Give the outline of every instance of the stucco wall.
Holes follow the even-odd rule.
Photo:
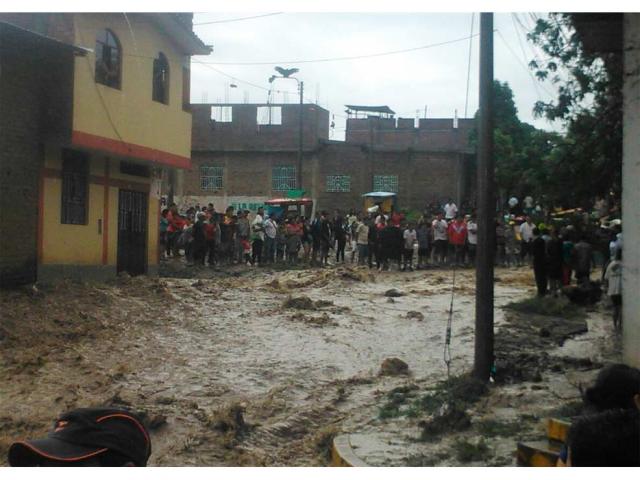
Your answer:
[[[182,109],[182,68],[189,65],[189,56],[182,55],[167,35],[163,35],[150,19],[144,15],[128,14],[131,26],[130,30],[123,13],[107,14],[74,14],[75,38],[77,44],[94,50],[97,33],[108,27],[117,36],[122,48],[122,73],[120,90],[94,82],[95,64],[95,53],[90,53],[84,57],[77,57],[75,63],[74,107],[73,131],[125,142],[184,157],[190,157],[191,127],[191,114]],[[169,105],[163,104],[152,100],[152,83],[153,59],[158,57],[159,52],[165,53],[170,65]]]

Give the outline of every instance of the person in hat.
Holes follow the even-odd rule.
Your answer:
[[[8,460],[10,466],[19,467],[38,467],[77,466],[98,467],[135,466],[142,467],[146,466],[151,452],[151,444],[148,432],[142,423],[141,419],[134,414],[125,410],[112,408],[81,408],[63,414],[55,422],[53,428],[45,438],[19,441],[12,444],[9,449]]]

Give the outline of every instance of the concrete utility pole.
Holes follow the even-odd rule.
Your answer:
[[[296,174],[297,187],[300,191],[302,188],[302,176],[303,154],[303,123],[304,113],[303,109],[304,91],[304,84],[301,80],[291,75],[300,71],[296,68],[287,69],[280,67],[275,67],[275,70],[282,75],[272,75],[269,79],[269,83],[273,83],[273,81],[279,78],[296,80],[299,90],[300,97],[299,104],[299,140],[298,157],[297,176]]]
[[[493,135],[493,13],[480,13],[480,75],[479,102],[480,108],[478,132],[477,198],[478,204],[478,240],[476,262],[476,307],[475,330],[475,347],[473,375],[480,380],[488,381],[494,361],[494,288],[495,222]]]
[[[302,190],[302,179],[303,157],[303,122],[304,114],[303,101],[304,83],[299,80],[300,103],[299,120],[299,141],[298,164],[298,176],[297,181],[298,189]]]

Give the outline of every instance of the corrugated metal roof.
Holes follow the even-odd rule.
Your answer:
[[[383,106],[367,106],[349,105],[345,105],[349,110],[367,112],[384,113],[391,114],[395,114],[395,112],[385,105]]]

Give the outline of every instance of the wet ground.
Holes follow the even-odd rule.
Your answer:
[[[164,466],[202,465],[211,466],[263,465],[274,466],[326,465],[329,441],[337,432],[353,432],[362,437],[361,455],[373,465],[434,464],[430,447],[412,440],[417,428],[417,419],[380,420],[379,408],[390,389],[411,383],[422,389],[446,377],[443,349],[451,295],[452,272],[445,270],[371,273],[367,268],[340,267],[330,269],[275,271],[236,266],[222,272],[205,269],[186,270],[174,263],[164,269],[188,278],[121,278],[110,284],[61,283],[53,286],[0,292],[2,315],[0,326],[0,396],[5,407],[0,415],[0,460],[4,461],[10,441],[45,433],[56,415],[69,408],[94,405],[120,405],[144,412],[152,432],[153,452],[149,465]],[[469,370],[473,356],[474,271],[457,270],[453,314],[452,375]],[[496,270],[496,306],[531,295],[533,280],[530,270]],[[523,383],[505,397],[490,395],[484,407],[487,413],[496,408],[516,416],[522,413],[504,398],[520,398],[523,405],[539,397],[542,403],[549,399]],[[380,376],[380,364],[388,357],[397,357],[409,365],[409,375]],[[609,332],[594,312],[588,345],[603,343]],[[543,382],[566,384],[562,372],[555,372]],[[443,455],[435,464],[450,465],[462,463]],[[506,464],[507,452],[492,456],[495,464]],[[505,325],[504,311],[496,309],[496,325]],[[585,348],[566,342],[564,348],[584,353]],[[389,289],[396,289],[400,296],[385,296]]]

